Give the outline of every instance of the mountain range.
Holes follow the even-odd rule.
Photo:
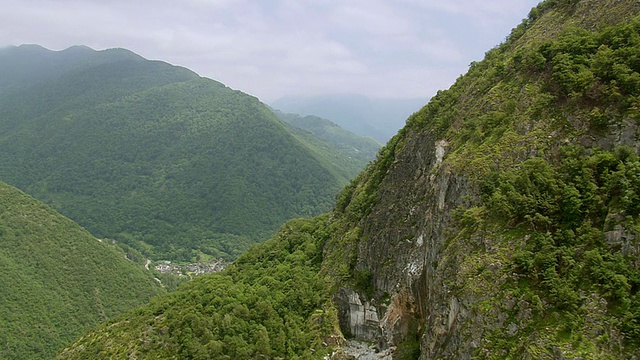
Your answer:
[[[325,148],[329,145],[335,148],[343,156],[339,157],[334,155],[326,160],[327,161],[343,168],[343,172],[349,174],[352,179],[372,161],[376,158],[377,153],[383,145],[375,139],[368,137],[360,136],[346,129],[327,119],[311,115],[302,116],[298,114],[286,113],[273,109],[274,113],[283,121],[291,126],[291,130],[297,135],[306,139],[309,144],[313,144],[321,148]],[[331,154],[334,152],[322,151],[320,148],[317,153]],[[317,141],[318,138],[323,141]]]
[[[640,357],[640,243],[640,131],[640,8],[636,0],[543,0],[501,44],[490,50],[448,89],[438,92],[379,152],[377,160],[342,190],[332,212],[310,219],[289,221],[272,239],[247,251],[231,268],[219,274],[199,278],[137,310],[106,323],[77,340],[60,354],[59,359],[124,358],[280,358],[355,359],[345,339],[365,340],[379,351],[371,357],[402,359],[634,359]]]
[[[149,61],[125,49],[94,50],[79,45],[56,53],[33,44],[0,49],[0,178],[48,204],[86,228],[97,237],[115,240],[124,247],[155,260],[193,261],[221,257],[231,261],[252,244],[267,238],[287,219],[315,215],[330,208],[338,190],[373,158],[371,147],[351,150],[367,156],[353,156],[329,142],[303,133],[278,119],[270,109],[255,98],[186,69],[158,61]]]

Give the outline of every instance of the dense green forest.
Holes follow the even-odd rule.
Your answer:
[[[149,301],[151,297],[164,292],[150,274],[141,266],[127,260],[123,251],[107,242],[97,239],[79,226],[38,201],[10,186],[0,182],[0,283],[2,287],[0,296],[0,359],[39,359],[52,358],[66,344],[99,323]]]
[[[140,56],[124,49],[112,49],[108,51],[97,52],[85,46],[74,46],[59,52],[54,52],[37,45],[22,45],[18,47],[8,47],[0,49],[0,99],[4,93],[9,94],[13,91],[30,87],[35,83],[42,82],[59,78],[70,71],[75,71],[124,60],[138,61],[143,60]],[[173,80],[184,80],[196,76],[193,72],[182,69],[180,76]],[[160,77],[158,84],[167,80]],[[146,79],[146,81],[154,81],[154,79]]]
[[[88,229],[96,236],[115,240],[125,248],[156,260],[198,261],[214,257],[235,258],[252,244],[267,238],[288,218],[315,215],[330,208],[336,192],[363,165],[351,161],[332,144],[314,137],[298,136],[257,99],[212,80],[200,77],[188,70],[157,61],[148,61],[126,50],[116,49],[97,52],[82,46],[55,53],[38,47],[28,46],[0,50],[0,73],[13,74],[0,83],[5,92],[0,98],[0,178],[45,202]],[[38,64],[45,68],[33,74],[28,70]]]
[[[289,221],[272,239],[254,247],[221,273],[197,277],[173,292],[156,299],[144,307],[119,317],[81,338],[73,346],[61,352],[60,359],[82,359],[129,358],[146,359],[169,358],[192,359],[248,359],[255,358],[322,359],[328,352],[328,343],[334,344],[338,333],[337,314],[330,301],[329,280],[319,273],[323,247],[328,238],[327,215],[309,220],[302,219]]]
[[[278,117],[292,127],[292,131],[298,136],[305,139],[312,146],[318,147],[317,153],[332,156],[325,160],[341,168],[341,172],[351,175],[348,178],[355,178],[371,161],[375,160],[377,153],[382,146],[379,142],[369,137],[359,136],[339,126],[332,121],[315,116],[310,115],[302,116],[295,114],[284,113],[278,110],[273,110]],[[323,149],[329,147],[334,148],[338,151],[338,155],[333,151],[327,151]],[[319,138],[326,141],[318,141]]]

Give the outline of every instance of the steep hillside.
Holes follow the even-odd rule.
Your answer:
[[[491,50],[449,89],[438,93],[424,108],[409,118],[406,125],[381,151],[376,161],[340,193],[334,212],[287,236],[325,234],[320,271],[333,298],[326,312],[336,311],[342,334],[393,350],[393,359],[577,359],[631,359],[640,357],[640,242],[640,56],[640,6],[635,0],[547,0],[537,6],[503,44]],[[105,345],[125,351],[132,341],[106,342],[111,333],[106,325],[68,348],[61,358]],[[137,319],[133,331],[140,333],[153,316],[148,314]],[[304,252],[305,247],[290,242],[289,253]],[[323,354],[296,352],[297,356],[322,358]],[[153,315],[175,310],[181,305],[174,303]],[[196,334],[195,339],[206,345],[207,337]],[[335,352],[334,359],[349,358],[343,353]],[[208,329],[217,329],[214,317]]]
[[[397,346],[397,357],[420,358],[630,358],[638,356],[640,313],[640,245],[638,241],[640,198],[639,128],[640,64],[640,7],[636,1],[544,1],[513,32],[507,42],[491,50],[448,90],[439,92],[382,151],[378,161],[343,193],[334,216],[343,222],[343,235],[327,247],[326,270],[367,280],[352,286],[369,311],[377,313],[376,321],[358,321],[348,307],[352,300],[340,293],[336,302],[343,305],[342,328],[358,337],[380,342],[384,346]],[[340,261],[351,261],[352,267],[338,266]]]
[[[66,344],[98,323],[149,301],[151,297],[162,292],[156,282],[142,267],[126,259],[123,252],[107,242],[97,239],[79,226],[46,206],[16,189],[0,182],[0,283],[2,287],[0,296],[0,359],[50,359]]]
[[[253,248],[221,273],[197,277],[177,290],[153,301],[149,305],[113,320],[80,339],[71,347],[64,350],[59,357],[65,359],[221,359],[322,358],[328,351],[327,344],[335,345],[339,338],[337,314],[332,308],[326,279],[319,274],[323,246],[329,233],[324,229],[327,219],[327,215],[311,220],[302,219],[290,221],[270,240]]]
[[[114,239],[135,248],[153,259],[195,260],[212,256],[233,259],[251,244],[268,237],[288,219],[300,216],[312,216],[329,209],[339,188],[348,182],[351,172],[330,162],[331,158],[344,156],[316,147],[312,149],[304,139],[298,137],[257,99],[187,70],[157,61],[149,61],[121,48],[99,52],[84,48],[71,49],[54,54],[27,46],[22,56],[19,47],[0,51],[0,69],[14,69],[16,77],[32,84],[11,91],[0,97],[0,178],[44,201],[100,237]],[[56,58],[58,63],[73,64],[65,72],[55,65],[50,71],[38,69],[42,75],[37,82],[21,70],[34,61],[32,50],[46,54],[40,61]],[[31,60],[20,64],[21,56]]]
[[[350,179],[356,177],[366,166],[370,162],[375,160],[377,153],[382,146],[379,142],[369,137],[359,136],[341,127],[329,120],[314,116],[308,115],[304,117],[296,114],[284,113],[275,109],[274,112],[280,119],[288,124],[292,126],[292,131],[300,138],[304,139],[312,146],[319,147],[317,153],[332,155],[333,156],[326,161],[342,168],[342,173],[350,173]],[[323,150],[327,147],[331,148],[327,150]]]

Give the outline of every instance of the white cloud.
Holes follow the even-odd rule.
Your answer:
[[[431,96],[434,87],[447,87],[466,67],[471,60],[479,60],[482,54],[505,37],[511,28],[516,26],[536,0],[446,0],[180,0],[84,0],[0,0],[0,46],[35,43],[57,50],[80,43],[95,48],[124,47],[151,59],[163,60],[188,67],[203,75],[268,100],[287,94],[359,92],[371,96]]]
[[[526,17],[528,10],[537,4],[537,2],[526,0],[511,0],[507,1],[501,0],[449,0],[445,1],[435,0],[396,0],[401,3],[407,3],[422,7],[426,9],[444,12],[453,15],[462,15],[466,17],[478,20],[483,24],[490,24],[491,22],[500,21],[511,16],[519,16],[522,18]]]
[[[414,32],[416,28],[413,23],[413,19],[407,15],[403,8],[393,7],[387,3],[379,1],[365,2],[367,3],[353,4],[347,1],[345,5],[337,4],[331,15],[332,23],[344,30],[357,33],[364,33],[370,36],[395,36],[408,34]]]

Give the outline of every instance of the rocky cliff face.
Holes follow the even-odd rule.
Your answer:
[[[561,91],[560,55],[545,53],[537,70],[519,65],[521,61],[559,45],[553,42],[574,41],[566,33],[575,32],[595,37],[594,52],[583,56],[596,59],[596,49],[613,46],[603,42],[607,35],[590,35],[617,24],[632,23],[640,11],[640,5],[634,1],[582,1],[546,1],[536,8],[505,44],[489,52],[486,59],[474,67],[447,92],[439,93],[382,151],[378,161],[341,195],[335,221],[348,223],[328,247],[325,255],[334,260],[339,250],[347,253],[342,259],[349,262],[354,281],[344,286],[333,299],[340,311],[341,327],[345,334],[378,344],[379,349],[396,348],[395,358],[447,359],[490,358],[535,358],[545,354],[557,360],[587,354],[638,358],[633,341],[613,316],[617,301],[599,290],[605,285],[575,286],[569,293],[557,295],[558,290],[549,285],[551,277],[520,271],[520,249],[530,249],[541,234],[555,239],[556,250],[562,248],[558,239],[562,230],[570,234],[577,263],[591,245],[578,244],[580,232],[593,223],[607,245],[602,246],[608,256],[623,258],[630,274],[640,269],[638,265],[638,216],[632,209],[616,210],[617,199],[611,200],[606,211],[583,224],[564,230],[562,209],[543,226],[531,217],[505,219],[495,214],[485,187],[486,178],[509,171],[517,175],[524,163],[534,158],[558,167],[572,157],[565,150],[574,145],[586,153],[613,152],[622,147],[640,155],[637,106],[621,107],[593,93],[607,81],[591,63],[586,65],[593,77],[579,95],[573,87],[566,95]],[[558,254],[555,269],[563,282],[563,271],[573,271]],[[556,304],[574,296],[578,308]],[[562,330],[558,324],[570,317],[576,323]],[[630,286],[629,299],[637,299],[636,282]],[[604,125],[595,119],[601,109],[606,109]],[[640,40],[640,28],[636,23],[628,28]],[[630,300],[629,311],[637,312],[640,304]],[[563,204],[569,201],[559,194],[551,201]],[[531,263],[538,264],[537,252],[529,252]],[[630,91],[631,97],[640,95],[640,87]],[[630,73],[640,71],[637,63],[629,68]],[[580,201],[587,203],[587,195],[580,195]],[[575,67],[569,73],[581,73]],[[545,219],[545,212],[535,213]],[[582,217],[590,218],[585,209]]]
[[[433,329],[425,340],[433,348],[457,346],[459,341],[451,341],[449,335],[460,312],[459,300],[448,291],[445,282],[455,276],[455,264],[447,264],[444,249],[452,230],[451,223],[452,211],[465,202],[473,188],[464,177],[454,174],[443,161],[447,148],[447,142],[428,133],[421,133],[408,138],[403,151],[399,153],[380,187],[380,198],[364,224],[362,237],[366,239],[357,246],[358,270],[372,273],[371,280],[377,296],[371,300],[349,289],[340,290],[338,307],[343,310],[343,328],[349,329],[350,334],[357,338],[379,343],[380,348],[396,346],[418,335],[418,323]]]

